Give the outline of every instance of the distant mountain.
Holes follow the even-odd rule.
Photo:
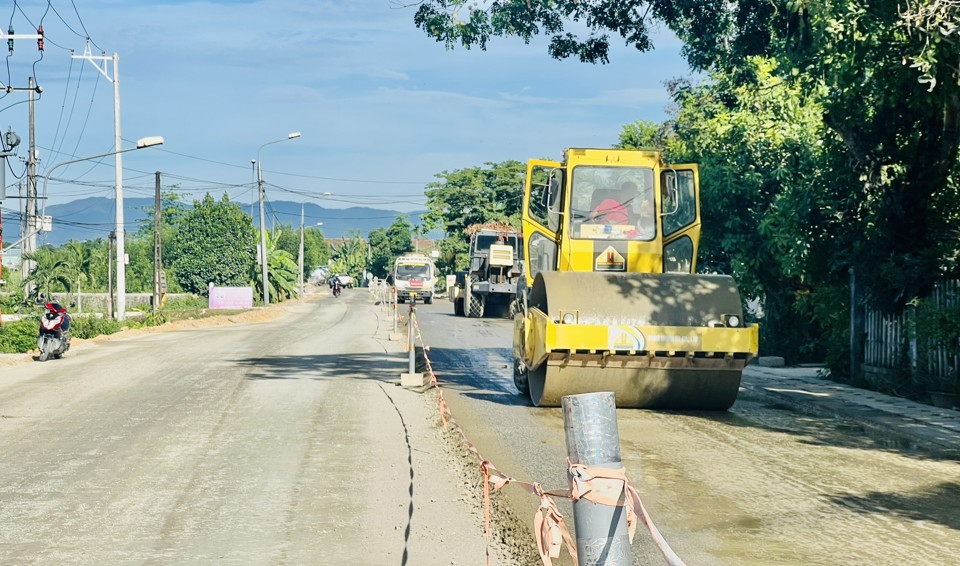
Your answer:
[[[47,206],[44,215],[52,217],[52,231],[40,234],[37,243],[58,246],[72,239],[82,241],[106,238],[116,225],[115,198],[91,197],[60,204]],[[403,213],[394,210],[357,207],[342,209],[325,208],[312,203],[305,203],[303,207],[304,226],[316,228],[318,222],[326,238],[341,238],[356,233],[365,237],[372,230],[392,224],[398,216],[404,216],[411,224],[418,225],[426,211]],[[284,224],[299,228],[301,221],[301,202],[271,201],[267,206],[265,217],[268,230]],[[124,198],[124,227],[127,234],[136,233],[148,219],[146,210],[154,208],[154,200],[150,198]],[[3,209],[3,242],[6,247],[20,239],[20,219],[18,211]],[[245,212],[252,215],[255,227],[259,227],[259,207],[240,203]]]

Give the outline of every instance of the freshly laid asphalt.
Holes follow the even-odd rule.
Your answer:
[[[854,421],[878,431],[936,445],[945,449],[960,451],[960,410],[940,408],[835,382],[823,377],[823,369],[818,367],[766,367],[751,365],[745,369],[742,380],[743,395],[760,394],[773,397],[788,404],[798,410],[830,415]]]

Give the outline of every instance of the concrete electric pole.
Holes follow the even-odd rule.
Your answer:
[[[126,258],[125,249],[123,191],[122,184],[122,169],[119,82],[118,67],[119,58],[117,52],[110,56],[103,55],[97,56],[92,55],[89,41],[87,41],[83,55],[73,55],[72,58],[88,60],[114,86],[115,160],[115,180],[116,220],[115,224],[116,252],[116,278],[117,296],[116,300],[117,308],[115,314],[117,320],[124,320],[126,309],[125,264]],[[113,69],[112,77],[106,70],[107,64],[112,61]]]

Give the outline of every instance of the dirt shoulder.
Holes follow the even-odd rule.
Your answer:
[[[113,334],[100,335],[90,339],[71,338],[70,350],[80,350],[96,344],[150,334],[233,324],[245,324],[271,322],[285,315],[288,311],[304,302],[318,301],[323,295],[319,292],[306,297],[303,301],[294,300],[263,307],[258,307],[242,312],[231,311],[227,314],[214,314],[214,310],[202,311],[202,317],[174,321],[155,326],[148,326],[137,328],[127,328]],[[35,361],[38,351],[32,350],[23,354],[0,354],[0,366],[8,366]]]

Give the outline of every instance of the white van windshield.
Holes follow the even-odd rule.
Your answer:
[[[396,279],[401,280],[408,280],[412,277],[429,278],[430,273],[428,264],[422,263],[401,263],[396,266]]]

